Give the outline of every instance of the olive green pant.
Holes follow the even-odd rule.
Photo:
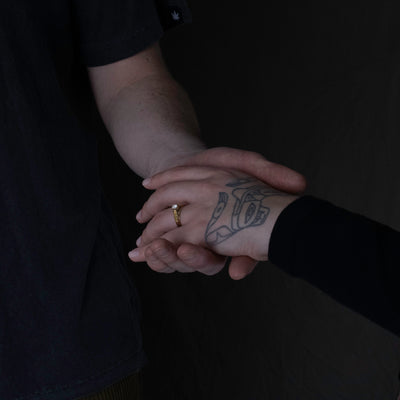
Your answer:
[[[75,400],[143,400],[141,376],[140,371],[133,374],[103,389],[99,392],[77,399]]]

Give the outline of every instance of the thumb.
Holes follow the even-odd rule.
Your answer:
[[[201,152],[190,158],[185,162],[185,165],[201,165],[218,167],[236,169],[253,176],[267,184],[281,191],[292,193],[300,193],[304,191],[306,187],[306,180],[304,176],[297,172],[285,166],[269,161],[259,153],[255,152],[232,148],[224,147],[216,147]]]
[[[245,256],[237,256],[233,257],[229,266],[229,273],[230,277],[234,280],[239,280],[244,278],[252,272],[255,268],[257,264],[257,261],[249,257]]]

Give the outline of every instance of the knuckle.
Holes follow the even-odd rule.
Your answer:
[[[161,246],[154,248],[154,255],[159,258],[162,259],[166,259],[169,257],[170,253],[169,249],[166,248],[162,246]]]
[[[191,264],[198,258],[198,253],[195,249],[191,248],[181,247],[178,250],[178,256],[184,263]]]
[[[154,256],[158,257],[163,259],[170,258],[172,254],[172,249],[168,246],[166,242],[160,239],[158,239],[153,242],[150,246],[152,252]]]
[[[146,259],[147,262],[152,261],[155,259],[152,248],[150,247],[152,246],[148,246],[144,251],[144,255]]]

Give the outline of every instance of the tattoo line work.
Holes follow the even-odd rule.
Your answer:
[[[259,184],[247,187],[246,184],[256,182],[256,179],[248,178],[250,179],[239,179],[225,186],[234,188],[231,193],[235,202],[232,214],[230,218],[231,220],[230,226],[224,225],[218,226],[217,222],[225,210],[228,203],[229,197],[228,193],[220,191],[218,203],[207,226],[205,234],[205,240],[208,245],[216,245],[228,239],[241,230],[251,227],[259,226],[265,223],[270,212],[270,208],[263,205],[263,200],[269,197],[283,194],[271,188]]]
[[[237,180],[227,184],[226,186],[231,187],[237,187],[244,184],[249,183],[255,182],[258,181],[254,178],[244,178],[240,179],[237,179]]]

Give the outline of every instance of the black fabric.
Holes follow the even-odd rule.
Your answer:
[[[384,225],[311,196],[303,196],[286,207],[280,215],[273,230],[270,241],[269,256],[272,262],[292,275],[306,280],[331,296],[336,300],[356,311],[385,328],[400,336],[400,292],[397,288],[400,276],[398,251],[400,243],[400,233]]]
[[[0,400],[68,400],[100,389],[139,369],[145,362],[139,325],[139,308],[136,290],[128,274],[118,231],[99,179],[96,137],[94,127],[93,100],[87,77],[86,66],[103,65],[135,54],[161,37],[165,26],[160,20],[158,12],[165,13],[171,3],[166,3],[165,11],[159,11],[151,0],[83,1],[17,0],[0,3],[0,251]],[[182,10],[181,23],[190,21],[190,12],[183,0],[173,4]]]
[[[260,152],[268,159],[288,166],[304,174],[308,183],[307,193],[400,230],[400,23],[400,3],[396,1],[285,1],[249,2],[226,0],[211,2],[192,0],[193,24],[184,28],[184,34],[168,35],[162,40],[163,52],[174,75],[188,91],[199,115],[203,138],[211,145],[232,146]],[[134,268],[143,305],[145,347],[150,360],[144,371],[146,399],[237,400],[359,400],[396,399],[400,391],[400,338],[336,301],[304,280],[295,278],[270,263],[261,262],[245,280],[231,281],[226,269],[212,278],[195,274],[157,274],[145,266]],[[132,229],[136,212],[131,205],[135,198],[134,179],[128,189],[124,179],[118,187],[114,176],[126,173],[126,167],[115,162],[113,171],[106,171],[127,252],[132,249]],[[115,159],[108,151],[107,160]]]
[[[109,386],[99,392],[89,395],[90,396],[81,397],[76,400],[142,400],[143,398],[141,383],[141,376],[140,371],[139,373],[135,373],[126,377],[112,385]]]

